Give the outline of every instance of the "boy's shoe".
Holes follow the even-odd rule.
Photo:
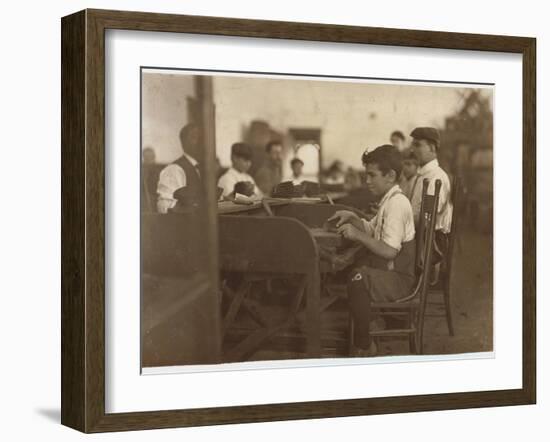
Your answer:
[[[369,349],[365,349],[353,346],[351,350],[351,356],[354,357],[372,357],[377,355],[378,349],[376,344],[374,340],[371,340],[371,343]]]

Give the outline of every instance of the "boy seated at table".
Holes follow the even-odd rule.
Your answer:
[[[366,187],[380,200],[377,215],[369,221],[362,219],[352,211],[337,211],[328,221],[335,221],[339,232],[347,239],[364,246],[363,253],[358,255],[348,279],[348,294],[350,311],[354,321],[354,348],[351,354],[355,356],[371,356],[376,354],[376,347],[370,336],[370,319],[371,302],[390,302],[409,296],[415,283],[415,231],[413,214],[410,202],[404,194],[398,184],[402,168],[402,160],[400,152],[392,145],[383,145],[370,152],[365,152],[361,158],[366,172]]]
[[[232,167],[227,170],[218,180],[218,187],[223,189],[222,195],[223,199],[233,199],[235,196],[235,188],[237,183],[250,183],[253,189],[250,195],[246,195],[255,198],[259,198],[263,195],[258,188],[253,178],[247,173],[252,164],[252,149],[248,144],[242,143],[234,143],[231,148],[231,155]]]

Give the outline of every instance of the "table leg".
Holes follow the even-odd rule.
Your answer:
[[[306,335],[307,339],[306,350],[309,358],[317,358],[321,356],[321,341],[320,337],[321,333],[320,308],[320,276],[319,271],[317,268],[309,275],[306,291]]]

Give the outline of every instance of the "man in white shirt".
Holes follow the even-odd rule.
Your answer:
[[[258,188],[253,178],[247,173],[251,166],[252,162],[252,148],[248,145],[244,143],[234,143],[231,148],[231,155],[232,167],[227,170],[218,180],[218,187],[223,189],[222,198],[229,199],[234,195],[236,183],[250,183],[251,191],[250,197],[260,198],[262,194]]]
[[[439,148],[440,140],[439,132],[435,128],[427,127],[420,127],[413,130],[410,135],[413,139],[411,146],[420,166],[418,172],[419,177],[411,193],[411,203],[416,224],[417,224],[421,208],[423,180],[429,179],[428,194],[433,194],[436,180],[440,179],[442,184],[439,196],[438,213],[435,230],[447,235],[451,229],[452,214],[453,208],[450,198],[451,194],[450,180],[447,174],[439,165],[437,157],[437,152]]]
[[[439,281],[441,266],[445,259],[447,254],[452,221],[453,208],[451,200],[451,186],[447,173],[439,166],[437,155],[440,143],[440,137],[437,129],[429,127],[418,127],[411,132],[412,142],[411,146],[415,155],[419,162],[418,179],[412,191],[411,202],[416,224],[421,210],[423,179],[429,179],[428,194],[434,194],[436,179],[441,181],[434,239],[433,269],[430,279],[430,284],[435,285]]]
[[[183,150],[182,156],[167,166],[161,171],[157,187],[157,209],[159,213],[167,213],[169,209],[174,208],[178,202],[182,205],[193,207],[197,206],[200,202],[202,193],[202,185],[198,168],[198,162],[184,151],[187,149],[191,150],[197,146],[199,141],[199,130],[197,126],[193,124],[188,124],[181,129],[179,136],[181,145]],[[178,192],[180,199],[176,198],[174,192]]]

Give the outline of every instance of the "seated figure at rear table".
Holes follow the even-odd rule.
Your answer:
[[[242,143],[234,143],[231,148],[231,157],[232,167],[227,170],[219,179],[217,184],[219,188],[223,189],[222,194],[223,199],[229,200],[233,200],[240,189],[246,196],[254,199],[258,199],[262,197],[262,193],[256,184],[254,180],[248,173],[252,163],[252,148],[248,144]]]

